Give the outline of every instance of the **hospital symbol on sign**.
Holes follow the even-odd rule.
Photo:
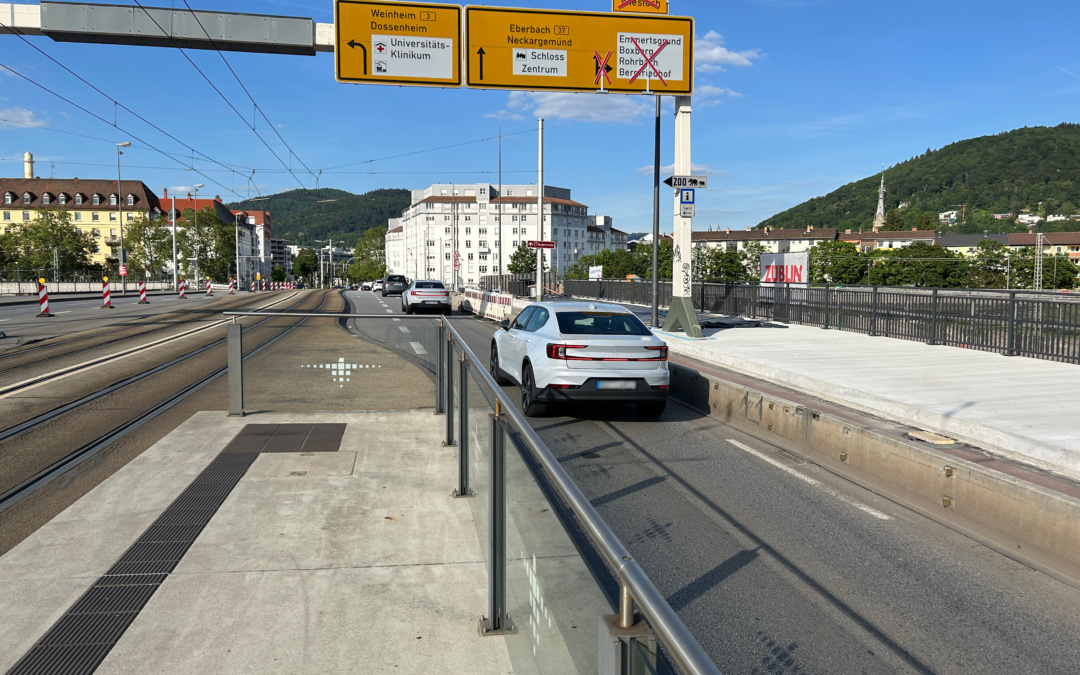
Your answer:
[[[380,54],[384,53],[386,49],[386,47],[385,43],[380,42],[375,44],[375,51]]]

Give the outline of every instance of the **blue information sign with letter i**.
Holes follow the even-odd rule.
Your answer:
[[[681,189],[680,192],[680,204],[695,204],[695,189]]]

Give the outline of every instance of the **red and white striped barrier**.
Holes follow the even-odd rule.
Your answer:
[[[181,277],[179,281],[179,299],[187,299],[186,292],[186,280]]]
[[[55,315],[49,312],[49,305],[47,289],[44,283],[44,278],[39,281],[39,288],[38,292],[39,296],[39,312],[38,317],[52,317]]]
[[[267,281],[266,279],[262,279],[261,288],[262,286],[262,291],[266,291],[267,289]]]
[[[138,289],[140,300],[139,298],[138,304],[149,304],[146,295],[146,283],[143,279],[138,282]]]
[[[234,280],[230,277],[229,283],[229,287],[228,294],[233,295],[231,294],[235,294],[234,291]]]
[[[513,305],[514,295],[506,293],[496,293],[467,288],[464,295],[473,312],[477,315],[497,321],[509,318],[513,311]]]
[[[111,304],[111,298],[110,285],[107,277],[103,277],[103,286],[102,290],[103,298],[103,304],[100,308],[113,308]]]
[[[211,280],[208,278],[206,282],[206,294],[207,298],[212,296],[212,291]]]

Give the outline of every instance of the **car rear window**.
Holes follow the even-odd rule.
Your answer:
[[[405,277],[400,275],[392,275],[387,277],[387,283],[405,283]]]
[[[566,334],[597,335],[651,335],[649,330],[634,314],[598,311],[561,311],[556,313],[561,333]]]
[[[416,282],[414,286],[418,289],[445,289],[444,285],[440,282],[434,281],[427,281],[423,282]]]

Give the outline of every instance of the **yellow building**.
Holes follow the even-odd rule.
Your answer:
[[[27,152],[24,178],[0,178],[0,228],[7,233],[13,227],[37,219],[40,209],[57,208],[68,210],[73,222],[79,229],[92,235],[95,241],[91,262],[104,265],[117,260],[120,243],[120,218],[127,225],[140,214],[148,218],[158,218],[163,214],[157,197],[143,182],[123,180],[118,190],[117,180],[73,179],[43,179],[33,177],[33,159]]]

